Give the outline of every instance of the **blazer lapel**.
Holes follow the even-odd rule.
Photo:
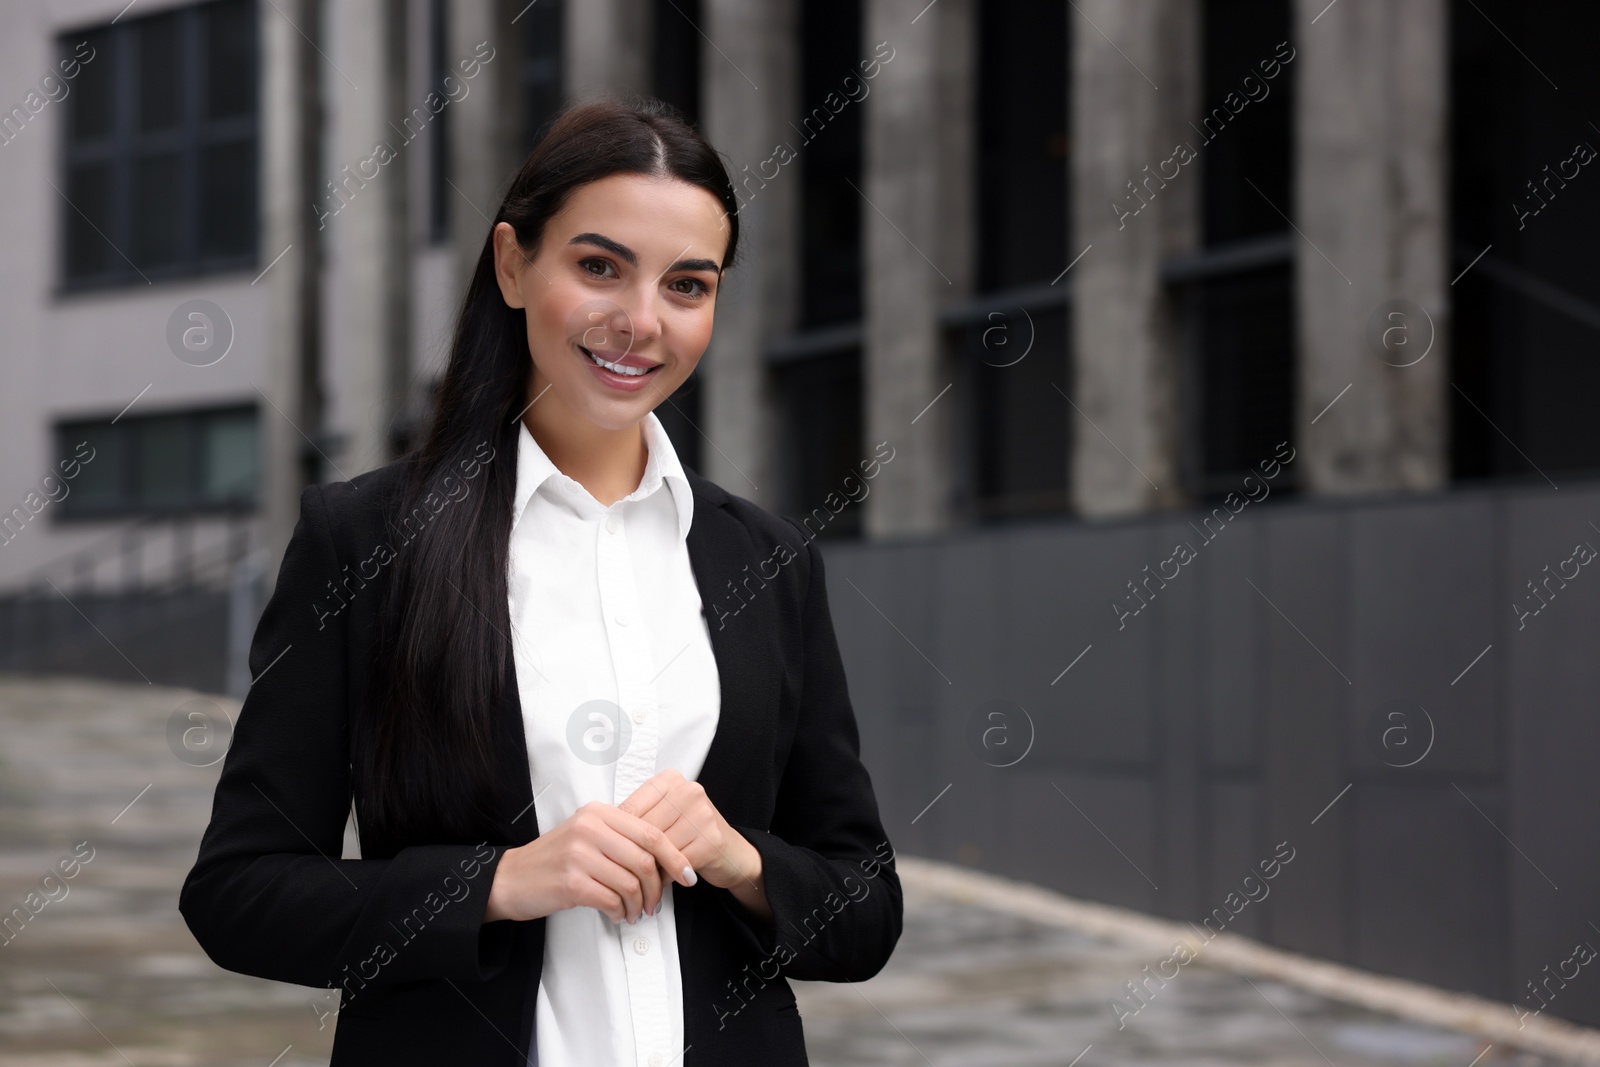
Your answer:
[[[696,501],[693,521],[686,539],[691,565],[702,600],[701,613],[706,622],[719,675],[720,713],[712,741],[697,780],[730,823],[744,820],[734,789],[742,775],[751,769],[749,754],[757,750],[762,724],[753,694],[769,695],[773,690],[763,682],[777,668],[763,656],[763,638],[769,635],[749,617],[728,626],[713,608],[739,573],[761,557],[752,555],[749,530],[726,508],[730,496],[718,486],[685,467]]]
[[[739,789],[743,775],[769,773],[770,767],[752,756],[768,749],[776,723],[776,697],[780,667],[772,650],[772,628],[759,622],[773,607],[773,597],[758,601],[751,616],[742,612],[730,624],[713,609],[730,584],[771,549],[755,543],[748,527],[731,512],[727,492],[687,467],[683,468],[694,493],[695,510],[686,542],[719,675],[720,707],[717,726],[697,780],[725,819],[733,825],[750,825],[758,818],[749,808],[750,791]],[[679,956],[685,959],[691,950],[698,901],[705,901],[709,887],[699,886],[686,897],[673,893],[682,904],[674,909]]]

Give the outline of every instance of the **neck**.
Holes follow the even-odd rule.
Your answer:
[[[557,469],[580,484],[602,505],[607,506],[633,492],[642,481],[648,458],[642,421],[613,430],[578,418],[556,418],[554,404],[535,419],[536,405],[523,416],[524,425]]]

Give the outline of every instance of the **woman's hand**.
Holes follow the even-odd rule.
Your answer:
[[[645,782],[617,807],[659,829],[693,866],[694,872],[711,884],[728,890],[751,912],[765,921],[773,918],[763,883],[763,863],[759,851],[724,819],[698,782],[686,780],[679,771],[670,767]]]
[[[696,881],[689,859],[662,829],[614,805],[591,801],[578,809],[572,816],[525,845],[507,850],[496,868],[483,921],[536,919],[575,906],[590,906],[606,914],[613,922],[636,921],[647,910],[655,911],[665,890],[661,871],[674,872],[670,879],[688,886]]]

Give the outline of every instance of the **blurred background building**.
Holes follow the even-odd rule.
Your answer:
[[[1600,542],[1596,228],[1600,9],[1571,0],[1534,6],[1505,0],[509,0],[88,0],[17,5],[0,46],[0,185],[6,388],[0,392],[0,665],[244,691],[243,652],[307,482],[346,478],[395,458],[424,421],[458,301],[512,173],[563,100],[628,89],[668,99],[705,130],[735,175],[748,245],[723,290],[712,345],[690,382],[658,410],[685,462],[743,497],[800,517],[831,539],[832,594],[865,743],[902,848],[1197,922],[1283,840],[1297,847],[1295,880],[1229,927],[1299,950],[1600,1023],[1600,976],[1552,986],[1548,975],[1594,928],[1599,596],[1575,545]],[[1005,769],[969,737],[1000,702],[1032,748]]]

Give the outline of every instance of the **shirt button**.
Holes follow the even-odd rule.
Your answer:
[[[634,711],[632,716],[635,723],[643,723],[647,717],[648,711],[646,707],[641,706]]]
[[[615,514],[607,517],[605,524],[606,530],[613,534],[617,533],[619,528],[619,523]]]
[[[651,1067],[660,1067],[663,1062],[663,1055],[659,1052],[652,1052],[649,1057],[648,1061]]]
[[[620,614],[614,617],[616,622],[619,626],[627,626],[629,623],[629,617],[624,614]]]
[[[642,955],[647,954],[650,943],[648,939],[643,937],[635,938],[634,945],[634,949],[637,954]]]

